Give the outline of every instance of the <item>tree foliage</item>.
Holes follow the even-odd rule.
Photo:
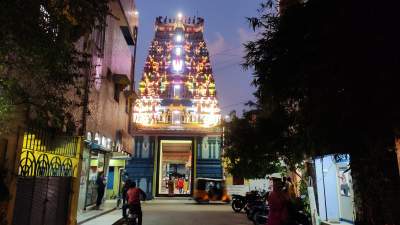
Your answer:
[[[259,131],[257,125],[254,120],[255,111],[245,112],[243,117],[239,118],[234,114],[231,115],[230,121],[225,123],[224,156],[227,160],[227,169],[229,173],[235,176],[251,179],[252,178],[263,178],[268,174],[281,171],[281,164],[279,158],[279,154],[273,151],[267,151],[271,146],[265,146],[259,141],[263,138],[263,133]]]
[[[84,70],[90,66],[86,59],[91,56],[77,47],[80,39],[84,36],[89,34],[98,26],[104,24],[108,9],[107,0],[81,0],[77,1],[41,0],[24,1],[20,0],[2,0],[0,4],[0,104],[0,123],[3,128],[10,122],[9,117],[16,113],[21,112],[42,125],[60,128],[68,121],[74,120],[70,112],[73,107],[79,106],[80,102],[72,99],[68,94],[78,94],[81,87],[79,80]]]
[[[400,122],[400,107],[397,101],[400,96],[398,86],[400,82],[398,62],[399,37],[393,25],[395,13],[390,13],[389,7],[368,2],[327,0],[310,0],[303,3],[291,4],[278,15],[269,1],[261,5],[260,16],[249,19],[252,26],[260,34],[257,40],[246,43],[246,53],[244,67],[254,71],[254,79],[253,83],[256,87],[256,110],[255,133],[254,146],[263,146],[263,150],[249,159],[244,150],[238,150],[241,155],[235,160],[246,159],[255,162],[260,155],[274,152],[294,163],[303,158],[331,154],[350,153],[352,174],[354,182],[357,224],[393,224],[400,219],[394,208],[399,199],[399,178],[394,149],[395,141],[399,134]],[[234,141],[238,143],[249,137],[238,132]]]

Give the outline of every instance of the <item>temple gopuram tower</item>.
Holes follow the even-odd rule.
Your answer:
[[[139,185],[149,196],[191,196],[193,191],[193,183],[196,178],[222,178],[221,153],[221,129],[220,125],[221,115],[208,50],[203,36],[204,24],[204,19],[197,17],[184,17],[179,14],[177,18],[157,17],[155,23],[155,35],[150,45],[138,92],[138,97],[134,105],[134,113],[133,117],[135,126],[134,153],[126,166],[127,175]],[[172,182],[183,182],[183,187],[181,191],[174,186],[173,195],[167,184]]]

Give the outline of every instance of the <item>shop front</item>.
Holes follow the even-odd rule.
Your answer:
[[[165,195],[174,196],[179,196],[190,195],[192,191],[191,192],[193,178],[192,155],[192,140],[161,140],[158,161],[158,180],[157,195],[161,196]]]
[[[80,185],[78,207],[78,212],[83,212],[86,208],[95,204],[97,197],[97,186],[96,181],[100,173],[103,172],[105,177],[107,177],[110,160],[112,156],[112,152],[111,148],[112,144],[111,139],[96,133],[93,140],[92,133],[88,132],[85,142],[84,150],[83,152],[82,167],[80,175]]]
[[[317,207],[320,220],[325,223],[329,223],[354,224],[354,194],[352,184],[351,170],[349,163],[349,155],[329,155],[314,160],[315,166],[318,203]]]
[[[134,141],[135,151],[131,158],[127,161],[126,168],[126,173],[129,178],[137,183],[140,188],[146,192],[148,198],[158,197],[189,196],[193,195],[193,185],[196,178],[200,178],[223,179],[219,136],[152,136],[144,135],[142,136],[136,136]]]
[[[113,157],[111,159],[109,164],[108,171],[106,189],[106,199],[115,199],[119,196],[121,195],[122,191],[123,182],[126,180],[125,175],[125,164],[128,157],[127,155],[121,155],[113,153]]]

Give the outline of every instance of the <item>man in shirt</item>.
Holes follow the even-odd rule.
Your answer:
[[[128,204],[123,206],[123,214],[125,218],[126,216],[126,209],[129,208],[129,209],[134,211],[137,212],[138,218],[138,225],[142,225],[142,220],[141,201],[140,203],[141,195],[143,199],[146,199],[146,195],[144,191],[139,188],[136,187],[136,182],[132,181],[128,190],[127,193]]]

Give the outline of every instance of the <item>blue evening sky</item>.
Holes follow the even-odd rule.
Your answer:
[[[185,16],[199,16],[205,18],[205,28],[204,33],[206,43],[210,52],[210,58],[213,68],[216,84],[217,94],[222,112],[223,116],[235,109],[239,115],[246,108],[243,104],[249,100],[254,100],[252,94],[255,89],[250,85],[252,78],[251,71],[244,71],[239,64],[243,62],[243,47],[242,43],[254,39],[254,33],[245,18],[257,15],[257,9],[261,0],[136,0],[137,8],[139,12],[139,28],[138,45],[136,63],[136,85],[141,78],[143,70],[143,66],[146,58],[149,45],[154,35],[154,24],[156,16],[162,16],[175,17],[179,11]]]

